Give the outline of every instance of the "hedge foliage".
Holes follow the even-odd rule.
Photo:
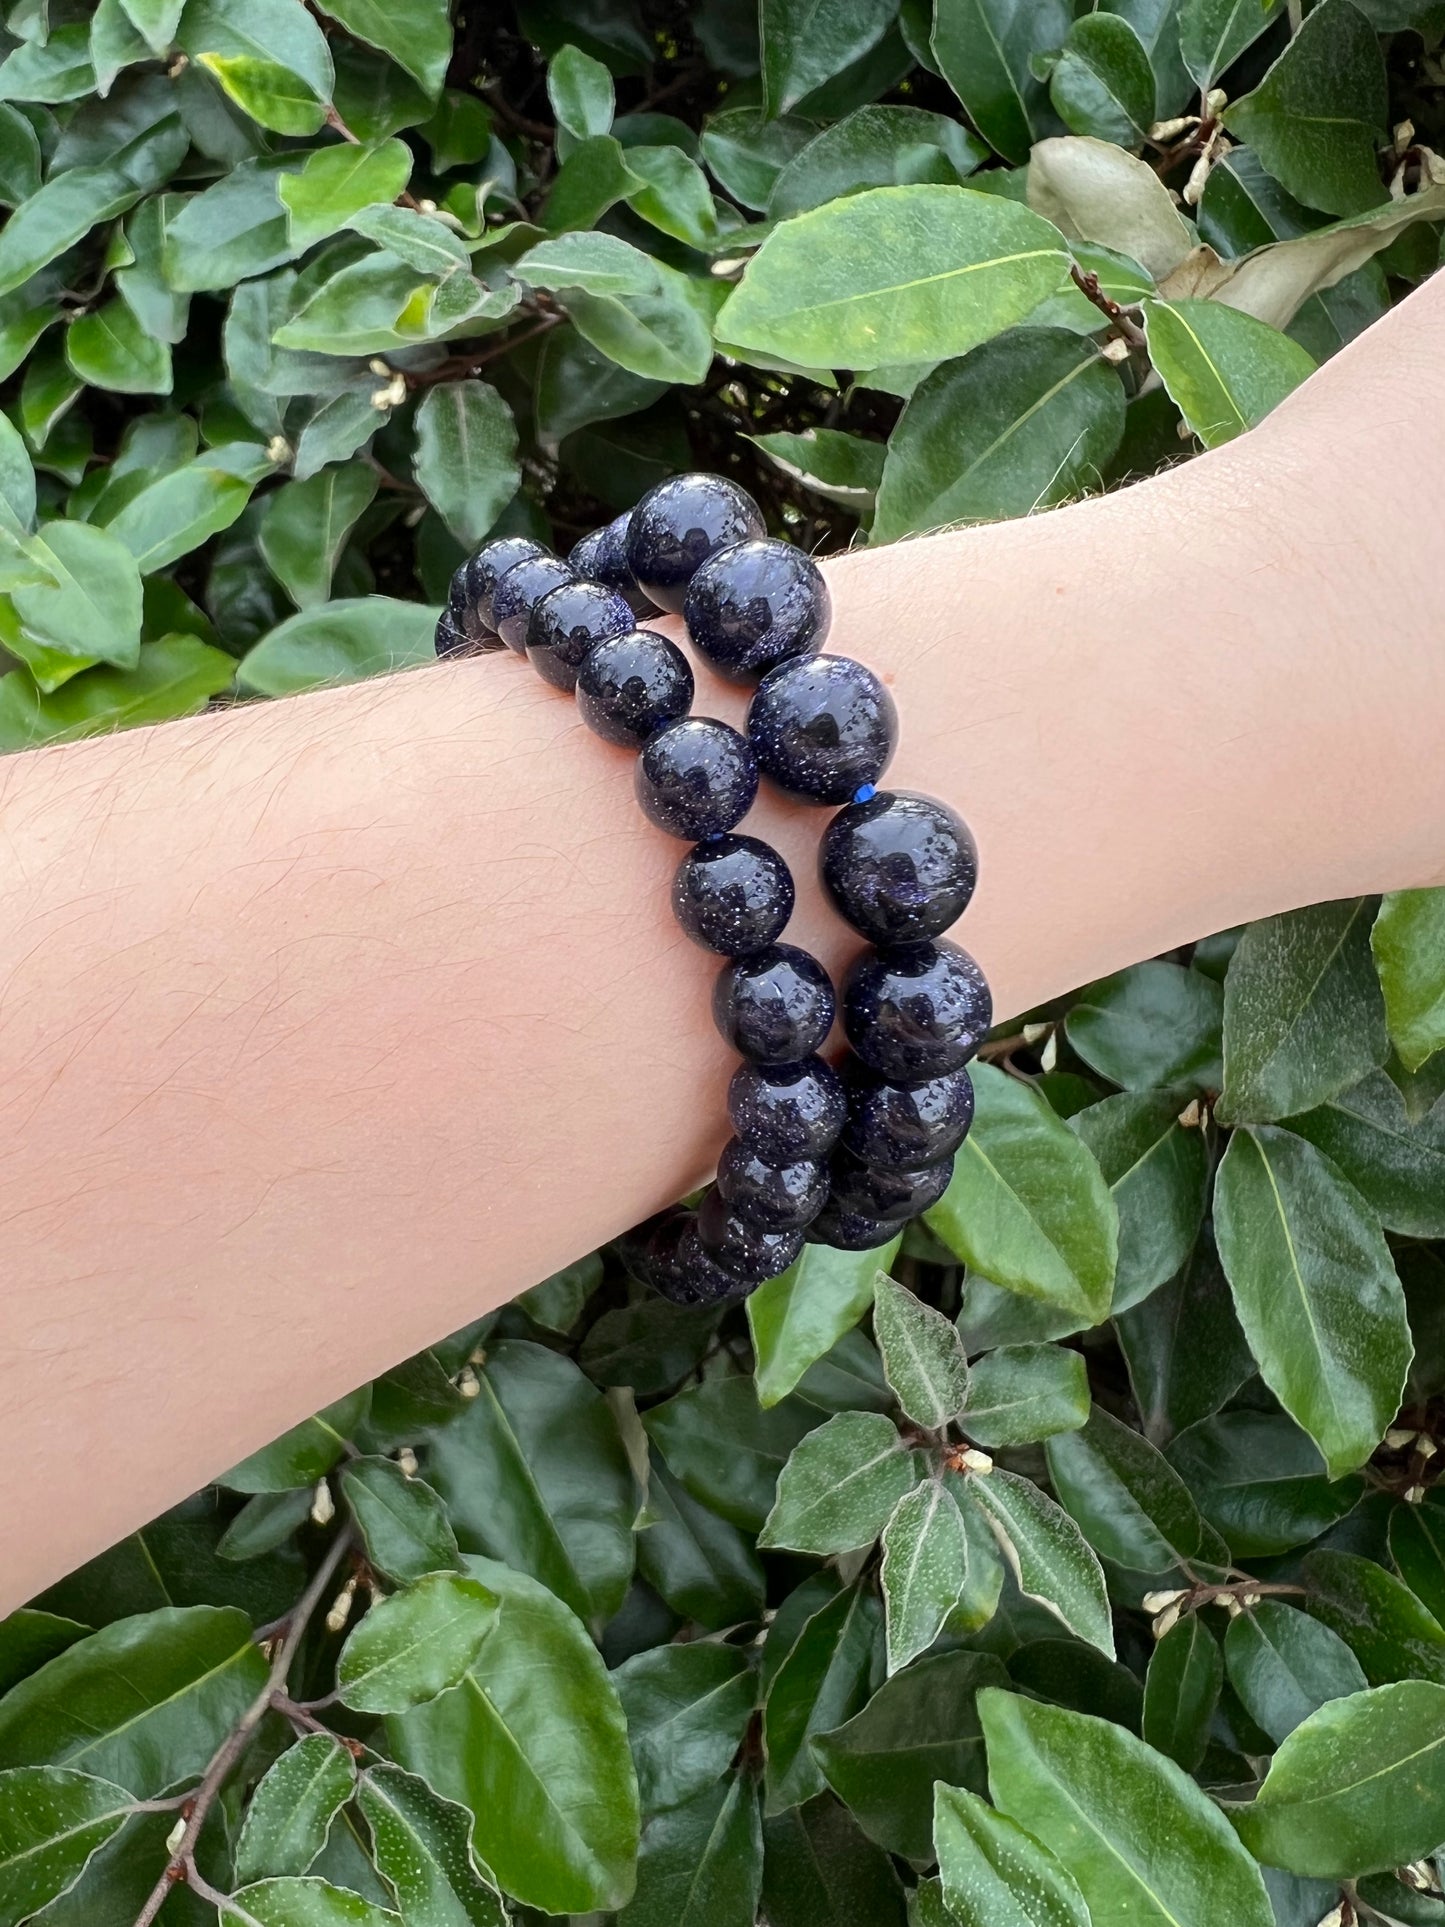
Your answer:
[[[725,1315],[645,1298],[604,1250],[359,1390],[0,1624],[0,1924],[483,1927],[553,1915],[630,1927],[1278,1927],[1445,1921],[1445,1486],[1445,890],[1306,908],[1135,966],[992,1038],[977,1069],[978,1119],[944,1200],[890,1252],[817,1249]],[[14,0],[0,66],[0,568],[0,746],[10,749],[422,660],[451,570],[489,530],[535,531],[562,546],[677,468],[722,467],[747,482],[776,527],[819,549],[1028,512],[1144,474],[1238,434],[1437,264],[1445,199],[1439,0],[1118,0],[1078,13],[1064,0],[543,0],[448,10],[447,0]]]

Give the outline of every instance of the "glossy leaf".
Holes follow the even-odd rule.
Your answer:
[[[643,1834],[638,1863],[636,1894],[617,1917],[618,1927],[753,1927],[763,1873],[763,1839],[756,1782],[742,1773],[651,1819]]]
[[[456,1567],[459,1557],[457,1543],[445,1506],[436,1491],[422,1479],[408,1478],[394,1460],[377,1457],[359,1457],[344,1465],[339,1480],[341,1492],[357,1524],[370,1564],[394,1581],[403,1583],[420,1579],[427,1574]]]
[[[1155,78],[1148,54],[1133,26],[1118,13],[1100,12],[1080,16],[1070,29],[1050,76],[1050,98],[1054,109],[1073,133],[1108,140],[1122,147],[1138,149],[1144,143],[1155,112]]]
[[[756,1678],[745,1652],[726,1644],[697,1642],[662,1646],[634,1655],[612,1675],[624,1711],[643,1811],[650,1814],[684,1804],[723,1777],[741,1743],[756,1700]]]
[[[356,1761],[342,1743],[328,1734],[311,1733],[286,1750],[261,1779],[249,1803],[235,1851],[235,1878],[239,1884],[269,1876],[305,1874],[323,1849],[337,1812],[351,1798],[356,1786]]]
[[[1230,1684],[1254,1721],[1278,1744],[1326,1702],[1362,1691],[1368,1682],[1347,1644],[1324,1623],[1281,1601],[1267,1598],[1229,1621],[1224,1642],[1224,1656]]]
[[[467,1676],[498,1619],[498,1597],[476,1578],[437,1571],[392,1596],[377,1600],[348,1637],[337,1665],[338,1692],[343,1703],[358,1711],[396,1715],[439,1696]]]
[[[224,1474],[218,1482],[233,1490],[247,1493],[282,1492],[313,1483],[326,1474],[344,1455],[351,1437],[364,1419],[369,1401],[369,1388],[363,1388],[307,1419]]]
[[[1143,305],[1151,359],[1189,427],[1209,449],[1220,445],[1253,426],[1312,371],[1315,363],[1297,343],[1249,316],[1216,302],[1184,300],[1175,302],[1149,301]]]
[[[568,44],[560,48],[548,67],[547,92],[558,127],[576,142],[607,134],[611,128],[614,112],[614,91],[612,77],[606,66],[574,45]]]
[[[885,456],[884,445],[835,430],[813,429],[797,434],[782,432],[753,437],[754,444],[781,470],[817,494],[861,513],[871,507],[881,481]]]
[[[507,1917],[500,1895],[479,1870],[471,1849],[472,1816],[461,1807],[438,1796],[422,1779],[384,1762],[367,1770],[360,1782],[357,1802],[370,1830],[376,1867],[397,1899],[405,1927],[506,1927]]]
[[[352,1891],[318,1877],[276,1877],[254,1883],[229,1896],[233,1904],[221,1906],[220,1921],[224,1927],[298,1927],[400,1927],[399,1916]]]
[[[1233,1308],[1232,1297],[1210,1235],[1202,1236],[1181,1272],[1117,1320],[1116,1329],[1128,1368],[1145,1435],[1161,1447],[1179,1431],[1213,1415],[1252,1373],[1255,1366]]]
[[[1445,1625],[1445,1507],[1427,1499],[1424,1503],[1400,1505],[1391,1515],[1389,1526],[1389,1545],[1390,1555],[1409,1588],[1439,1622]]]
[[[326,9],[351,35],[386,54],[417,82],[427,95],[434,96],[441,88],[453,45],[447,0],[413,0],[404,8],[387,7],[382,0],[337,0]]]
[[[963,0],[963,4],[936,9],[929,48],[939,71],[954,91],[972,122],[1005,160],[1019,165],[1028,159],[1031,144],[1057,125],[1048,107],[1046,86],[1033,74],[1033,56],[1060,47],[1070,27],[1070,10],[1052,0],[1041,6],[1029,0]]]
[[[1178,1564],[1219,1553],[1182,1478],[1149,1441],[1096,1405],[1082,1429],[1056,1436],[1046,1444],[1050,1476],[1059,1497],[1100,1555],[1134,1571],[1162,1575]]]
[[[1090,1398],[1085,1361],[1079,1353],[1046,1343],[1000,1347],[973,1362],[968,1401],[960,1421],[964,1431],[979,1445],[990,1450],[1037,1442],[1083,1425],[1089,1414]]]
[[[267,565],[299,608],[306,609],[327,602],[340,553],[361,515],[374,499],[378,483],[374,470],[359,462],[325,469],[307,480],[290,482],[267,497],[258,540]]]
[[[982,1509],[1023,1595],[1040,1603],[1075,1634],[1112,1658],[1114,1653],[1113,1631],[1103,1572],[1097,1558],[1072,1518],[1030,1481],[996,1466],[990,1474],[970,1478],[966,1487],[969,1499]]]
[[[1308,1611],[1340,1636],[1355,1654],[1370,1685],[1376,1686],[1414,1677],[1445,1685],[1445,1628],[1400,1579],[1370,1559],[1342,1551],[1320,1550],[1309,1555],[1303,1570]]]
[[[675,1612],[714,1631],[761,1615],[766,1580],[751,1536],[700,1503],[673,1477],[654,1447],[651,1456],[648,1503],[637,1539],[638,1572]]]
[[[869,1697],[876,1669],[881,1670],[882,1612],[877,1600],[861,1586],[838,1592],[808,1618],[768,1684],[763,1710],[763,1737],[767,1755],[766,1810],[771,1815],[812,1798],[824,1785],[822,1773],[809,1745],[814,1735],[830,1732],[859,1712]]]
[[[272,471],[266,450],[250,443],[232,443],[201,453],[195,461],[154,481],[129,500],[110,520],[106,532],[130,552],[142,575],[147,575],[192,552],[213,535],[231,526],[243,512],[257,483]]]
[[[781,1473],[775,1500],[758,1540],[761,1547],[786,1547],[823,1556],[865,1546],[877,1538],[903,1494],[910,1489],[917,1476],[914,1458],[904,1444],[893,1421],[877,1413],[843,1411],[798,1442]]]
[[[380,596],[341,598],[286,619],[246,654],[237,671],[242,686],[257,694],[280,695],[381,674],[433,659],[437,609]]]
[[[747,1312],[756,1360],[755,1375],[758,1401],[772,1407],[794,1390],[810,1366],[829,1352],[840,1337],[858,1323],[873,1301],[876,1276],[890,1266],[897,1249],[896,1243],[861,1253],[844,1252],[825,1245],[805,1243],[799,1258],[784,1273],[758,1287],[747,1299]]]
[[[658,262],[659,287],[642,295],[597,295],[578,290],[568,298],[568,313],[577,331],[603,355],[634,375],[653,381],[695,383],[702,379],[712,359],[711,296],[698,282]]]
[[[1155,1646],[1147,1669],[1142,1714],[1142,1739],[1174,1761],[1187,1772],[1195,1772],[1204,1756],[1210,1725],[1223,1684],[1224,1662],[1217,1640],[1197,1612],[1182,1617]]]
[[[1288,1128],[1320,1150],[1377,1213],[1385,1229],[1422,1238],[1445,1238],[1445,1107],[1437,1104],[1419,1121],[1411,1122],[1401,1088],[1383,1071],[1376,1071],[1316,1108],[1288,1120]]]
[[[1185,1265],[1198,1237],[1207,1206],[1211,1164],[1205,1131],[1180,1124],[1190,1101],[1186,1088],[1160,1091],[1123,1092],[1074,1114],[1070,1124],[1095,1156],[1110,1187],[1119,1216],[1119,1252],[1112,1309],[1116,1317],[1144,1299]]]
[[[517,459],[517,433],[510,409],[497,391],[485,382],[468,381],[438,384],[428,390],[416,415],[417,448],[415,473],[419,484],[458,540],[468,549],[479,546],[516,490],[522,474]]]
[[[141,586],[134,559],[114,533],[79,522],[61,521],[44,524],[28,549],[51,578],[51,582],[14,587],[10,592],[14,610],[27,637],[62,656],[82,658],[82,667],[98,659],[121,669],[134,669],[139,661],[141,624]]]
[[[905,1927],[906,1913],[902,1887],[887,1855],[866,1838],[848,1812],[828,1795],[764,1821],[765,1859],[763,1897],[764,1917],[772,1927],[833,1927],[851,1917],[872,1927]]]
[[[401,140],[393,139],[371,146],[344,145],[320,149],[310,154],[299,171],[279,177],[278,194],[286,211],[290,246],[298,254],[345,226],[363,209],[375,203],[392,203],[405,189],[411,170],[411,153]]]
[[[1207,1521],[1221,1533],[1236,1558],[1255,1557],[1300,1546],[1322,1533],[1356,1506],[1363,1488],[1359,1479],[1328,1480],[1321,1453],[1306,1432],[1284,1413],[1231,1409],[1192,1425],[1171,1442],[1167,1456],[1189,1485]]]
[[[889,27],[896,12],[896,0],[813,0],[761,0],[759,20],[764,108],[770,115],[781,115],[874,47]]]
[[[0,296],[22,287],[50,262],[81,240],[94,226],[117,217],[166,180],[185,153],[187,138],[178,118],[167,117],[119,148],[112,159],[91,166],[77,166],[52,177],[9,218],[0,237]]]
[[[824,1412],[794,1396],[768,1409],[761,1408],[750,1377],[708,1379],[644,1414],[644,1427],[674,1474],[695,1498],[744,1530],[759,1532],[773,1504],[780,1472],[800,1438],[823,1422]]]
[[[1258,0],[1182,0],[1179,9],[1179,40],[1182,59],[1192,78],[1202,90],[1212,88],[1234,62],[1265,31],[1279,10],[1279,0],[1261,6]]]
[[[223,0],[188,0],[177,37],[184,52],[211,74],[234,103],[263,126],[287,135],[313,135],[323,124],[334,72],[327,42],[316,20],[292,0],[249,0],[244,11],[225,5]]]
[[[133,1809],[133,1796],[122,1788],[90,1774],[53,1766],[28,1766],[0,1772],[0,1922],[5,1927],[18,1927],[80,1880],[93,1856],[126,1825]]]
[[[951,1489],[937,1481],[924,1481],[902,1496],[883,1529],[880,1579],[885,1608],[888,1673],[896,1674],[933,1645],[959,1601],[967,1581],[968,1547],[962,1517]]]
[[[947,1318],[880,1270],[875,1283],[874,1332],[886,1376],[904,1414],[925,1429],[937,1431],[961,1413],[970,1395],[967,1357],[957,1331]]]
[[[1394,892],[1384,898],[1370,937],[1385,1001],[1387,1023],[1392,1041],[1409,1069],[1418,1069],[1433,1052],[1445,1049],[1445,976],[1439,961],[1445,950],[1445,889]]]
[[[167,345],[147,334],[131,308],[120,299],[109,301],[72,323],[66,334],[66,356],[77,377],[92,386],[124,394],[170,394],[172,386],[171,354]]]
[[[1076,1882],[1047,1848],[1019,1825],[968,1790],[940,1783],[934,1793],[934,1835],[944,1902],[952,1919],[962,1927],[1089,1927],[1090,1913]]]

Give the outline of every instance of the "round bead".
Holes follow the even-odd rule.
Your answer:
[[[893,699],[881,681],[862,664],[843,656],[813,656],[782,663],[764,678],[750,703],[746,727],[763,772],[787,795],[828,804],[848,801],[862,785],[874,783],[892,756],[897,741],[898,719]]]
[[[677,920],[689,938],[704,947],[730,957],[747,955],[773,943],[787,923],[794,904],[794,886],[788,865],[774,849],[754,837],[726,835],[699,844],[683,858],[674,879],[672,901]]]
[[[781,1165],[768,1164],[736,1137],[726,1145],[720,1157],[716,1179],[718,1193],[736,1214],[765,1229],[784,1230],[803,1228],[815,1218],[828,1197],[830,1179],[827,1167],[817,1159],[805,1159]]]
[[[962,1067],[986,1035],[991,1019],[991,997],[981,970],[967,952],[946,940],[877,952],[865,952],[849,969],[843,987],[844,1031],[863,1062],[886,1078],[899,1083],[921,1083]]]
[[[841,1080],[828,1062],[813,1055],[797,1063],[773,1067],[744,1063],[734,1074],[728,1090],[728,1112],[735,1133],[759,1158],[772,1165],[825,1157],[837,1141],[846,1117],[846,1101]]]
[[[652,735],[644,746],[635,768],[635,789],[641,809],[656,826],[670,835],[700,840],[726,832],[745,816],[755,797],[758,779],[756,763],[746,739],[725,723],[710,718],[690,717],[674,722]]]
[[[593,731],[610,743],[640,749],[657,730],[687,715],[694,693],[693,673],[683,653],[670,639],[650,631],[635,630],[598,643],[586,656],[579,671],[575,691],[579,711]]]
[[[635,620],[630,606],[620,593],[595,581],[580,579],[563,582],[540,597],[532,608],[525,634],[526,655],[543,679],[566,692],[575,688],[579,667],[597,643],[609,637],[629,633]]]
[[[604,584],[624,595],[636,614],[649,613],[654,606],[636,585],[626,561],[626,539],[631,517],[628,511],[580,539],[569,552],[567,559],[579,575]]]
[[[651,489],[632,510],[625,542],[626,562],[636,582],[659,608],[681,612],[686,586],[701,563],[715,550],[763,534],[762,517],[753,499],[735,483],[714,475],[695,473],[670,478]]]
[[[832,608],[825,580],[811,557],[787,542],[760,536],[717,551],[700,564],[687,587],[682,610],[696,648],[726,677],[737,682],[751,682],[785,660],[817,651],[827,632]]]
[[[841,809],[826,827],[820,844],[819,873],[823,889],[838,911],[861,934],[876,944],[918,942],[938,936],[962,914],[973,894],[977,878],[977,850],[971,833],[959,813],[933,798],[909,792],[884,792]]]
[[[440,658],[470,651],[475,645],[471,644],[465,630],[466,610],[464,595],[457,585],[463,571],[459,570],[453,580],[447,603],[437,623],[434,638],[435,653]]]
[[[697,1237],[704,1251],[722,1268],[748,1285],[756,1285],[785,1271],[802,1249],[803,1229],[769,1230],[746,1218],[729,1206],[717,1187],[710,1187],[699,1205],[697,1217]]]
[[[809,1240],[845,1250],[857,1251],[877,1248],[890,1242],[900,1234],[899,1224],[872,1219],[837,1208],[830,1201],[808,1229]]]
[[[793,1064],[811,1056],[830,1031],[835,1013],[834,989],[824,968],[809,953],[791,945],[779,944],[728,964],[720,973],[713,992],[713,1013],[718,1029],[726,1041],[751,1063],[769,1066]]]
[[[836,1152],[831,1167],[830,1207],[845,1214],[901,1226],[935,1204],[947,1188],[954,1167],[951,1155],[939,1162],[920,1170],[883,1170],[863,1164],[846,1151]]]
[[[496,584],[491,603],[496,632],[506,645],[521,654],[524,650],[528,623],[533,609],[542,596],[561,584],[577,579],[571,565],[554,556],[544,554],[525,558],[506,572]]]
[[[549,553],[541,543],[525,536],[505,536],[485,543],[462,566],[465,583],[465,596],[473,614],[464,627],[469,638],[493,648],[501,647],[494,621],[493,597],[499,580],[521,561],[545,556]]]
[[[688,1214],[688,1222],[678,1235],[671,1267],[659,1275],[655,1289],[675,1303],[696,1306],[723,1305],[746,1296],[753,1282],[725,1268],[702,1244],[695,1216]]]
[[[967,1070],[961,1068],[910,1087],[891,1084],[853,1058],[845,1075],[848,1111],[841,1142],[866,1164],[888,1169],[914,1171],[951,1155],[963,1141],[973,1120],[974,1092]]]

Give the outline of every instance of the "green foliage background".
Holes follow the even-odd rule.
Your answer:
[[[978,1119],[945,1199],[889,1253],[818,1249],[725,1315],[646,1298],[604,1250],[356,1392],[0,1624],[0,1924],[482,1927],[555,1915],[632,1927],[1072,1927],[1445,1921],[1445,1486],[1445,891],[1304,909],[1139,965],[991,1039],[977,1072]],[[1438,263],[1444,8],[1429,0],[1323,0],[1299,17],[1259,0],[791,0],[531,0],[513,10],[424,0],[17,0],[5,10],[0,94],[0,746],[11,749],[424,660],[450,571],[490,530],[531,530],[562,545],[689,464],[737,473],[779,529],[816,548],[1025,513],[1150,472],[1243,430]]]

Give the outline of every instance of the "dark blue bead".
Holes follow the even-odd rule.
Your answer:
[[[827,825],[820,844],[819,875],[825,892],[839,912],[857,931],[876,944],[909,943],[937,937],[962,914],[973,894],[977,878],[977,850],[971,833],[959,813],[934,798],[909,792],[883,792],[843,808]]]
[[[841,1080],[828,1062],[813,1055],[797,1063],[774,1067],[745,1063],[735,1072],[728,1090],[728,1113],[737,1136],[763,1161],[776,1164],[826,1157],[838,1139],[846,1118],[846,1101]]]
[[[610,522],[580,539],[569,552],[567,559],[579,575],[602,583],[624,595],[636,615],[650,613],[655,607],[637,586],[626,561],[626,539],[631,512],[625,512]]]
[[[763,679],[748,708],[747,730],[762,770],[785,794],[826,804],[846,802],[861,785],[875,781],[890,760],[897,742],[898,722],[894,700],[879,679],[861,664],[843,656],[813,656],[782,663]]]
[[[922,1214],[944,1194],[953,1173],[952,1155],[921,1170],[886,1170],[861,1163],[842,1148],[833,1155],[829,1208],[846,1215],[890,1223],[898,1227]]]
[[[463,627],[470,640],[495,648],[502,646],[495,627],[493,599],[500,578],[523,560],[547,556],[549,552],[541,543],[524,536],[505,536],[486,542],[462,566],[466,600],[472,612]]]
[[[579,710],[592,730],[610,743],[640,749],[655,732],[687,715],[694,695],[693,673],[682,651],[669,639],[655,632],[635,630],[601,642],[588,653],[579,670],[575,692]]]
[[[852,1057],[843,1070],[848,1112],[841,1142],[864,1163],[887,1169],[916,1170],[952,1155],[967,1135],[974,1113],[974,1092],[967,1070],[961,1068],[908,1088],[890,1083]]]
[[[649,1234],[640,1244],[637,1258],[629,1261],[635,1274],[662,1296],[677,1304],[701,1307],[722,1304],[745,1295],[748,1286],[731,1272],[725,1270],[704,1250],[698,1238],[695,1213],[675,1208],[653,1223]]]
[[[686,586],[701,563],[715,550],[763,534],[763,520],[754,500],[735,483],[714,475],[695,473],[672,477],[650,490],[632,510],[625,545],[626,562],[636,582],[659,608],[681,612]]]
[[[804,1159],[779,1166],[760,1159],[748,1146],[735,1137],[726,1145],[719,1161],[716,1184],[719,1195],[736,1214],[767,1230],[802,1229],[815,1218],[827,1199],[830,1179],[827,1166],[818,1159]]]
[[[536,600],[528,619],[525,642],[527,656],[542,678],[560,689],[570,691],[575,687],[579,667],[597,643],[609,637],[632,632],[634,615],[624,596],[598,582],[580,579],[561,583]]]
[[[779,944],[728,964],[720,973],[713,992],[713,1012],[718,1029],[726,1041],[751,1063],[770,1066],[793,1064],[811,1056],[828,1035],[836,1011],[832,984],[824,968],[807,952],[791,945]]]
[[[794,886],[788,866],[779,853],[757,838],[726,834],[698,844],[680,863],[673,885],[673,907],[680,926],[693,941],[724,956],[738,957],[761,949],[774,942],[787,923],[794,904]]]
[[[850,968],[843,984],[843,1028],[858,1055],[868,1067],[896,1083],[921,1083],[962,1067],[986,1035],[991,1021],[991,997],[981,970],[967,952],[946,940],[863,954]]]
[[[554,556],[544,554],[525,558],[515,564],[498,580],[491,599],[493,625],[504,644],[521,654],[525,647],[527,626],[533,609],[542,596],[561,584],[575,579],[575,572],[569,564]]]
[[[457,596],[455,577],[452,591],[437,623],[434,638],[435,653],[440,658],[470,652],[476,646],[470,643],[464,628],[465,606]]]
[[[716,1187],[710,1187],[698,1207],[697,1236],[704,1252],[726,1271],[749,1285],[756,1285],[785,1271],[802,1249],[803,1229],[769,1230],[746,1218],[729,1206]]]
[[[712,718],[689,717],[668,725],[650,737],[639,756],[635,771],[635,787],[639,804],[650,820],[666,833],[689,839],[701,839],[729,831],[748,811],[757,792],[757,765],[746,739],[728,725]]]
[[[696,648],[725,676],[736,682],[751,682],[785,660],[817,651],[827,633],[831,612],[829,592],[821,572],[810,556],[788,543],[761,536],[717,551],[699,566],[687,588],[682,611]]]
[[[836,1208],[830,1201],[808,1229],[809,1241],[851,1251],[874,1249],[887,1244],[900,1235],[899,1224],[873,1219]]]

